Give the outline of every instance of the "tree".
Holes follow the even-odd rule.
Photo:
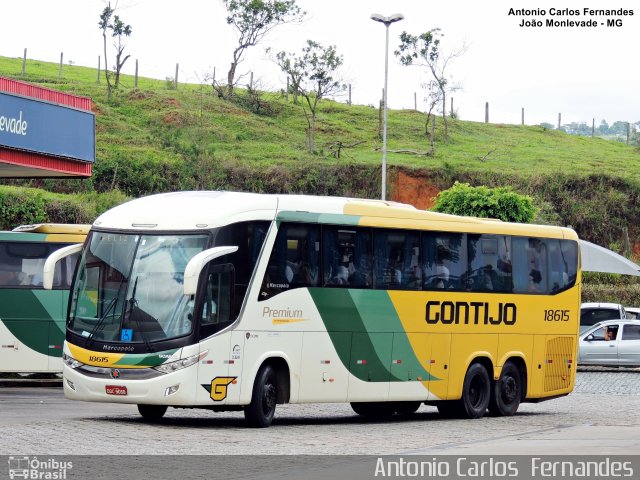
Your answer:
[[[293,103],[298,104],[298,96],[300,92],[300,87],[302,79],[302,67],[299,60],[292,54],[282,51],[276,54],[275,62],[287,75],[290,80],[289,89],[289,93],[293,93]],[[271,52],[271,48],[267,48],[267,53]]]
[[[105,76],[107,83],[107,95],[110,99],[112,86],[111,83],[111,73],[108,68],[107,45],[107,36],[114,38],[114,45],[116,49],[116,53],[115,76],[113,88],[117,88],[119,84],[121,70],[127,60],[129,59],[130,55],[123,56],[124,50],[126,46],[123,37],[129,37],[132,32],[131,26],[124,23],[119,16],[114,14],[117,7],[111,7],[110,1],[100,15],[99,27],[102,31],[103,39],[105,63]]]
[[[504,187],[490,188],[485,186],[473,187],[466,183],[455,182],[452,187],[439,193],[433,211],[465,216],[499,219],[503,221],[523,223],[531,222],[535,216],[536,210],[533,204],[533,199],[529,196],[517,194],[511,187]]]
[[[604,118],[596,129],[597,134],[600,135],[607,135],[611,132],[609,132],[609,128],[610,128],[608,123]]]
[[[238,43],[232,54],[232,61],[227,76],[227,97],[232,97],[238,64],[243,60],[247,48],[257,45],[275,27],[282,24],[302,21],[306,13],[299,8],[294,0],[222,0],[228,14],[226,20],[228,24],[233,26],[238,36]]]
[[[394,53],[403,65],[408,66],[414,65],[426,67],[433,78],[439,94],[437,99],[441,102],[441,112],[443,117],[445,134],[445,140],[448,144],[448,124],[446,114],[446,100],[448,94],[460,89],[460,85],[452,83],[447,76],[448,66],[451,61],[465,53],[467,49],[464,45],[456,51],[446,54],[441,51],[441,39],[442,35],[439,28],[434,28],[418,36],[412,35],[403,30],[400,36],[400,45]]]
[[[315,151],[315,135],[317,112],[318,105],[321,99],[343,92],[347,86],[334,77],[343,63],[343,57],[338,55],[335,46],[325,47],[318,43],[307,39],[307,45],[302,49],[302,53],[299,57],[291,53],[279,52],[276,56],[276,61],[284,73],[290,76],[294,83],[298,85],[298,93],[304,98],[303,107],[308,127],[306,131],[307,135],[307,145],[309,152]]]

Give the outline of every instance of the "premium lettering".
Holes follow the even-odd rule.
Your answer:
[[[303,313],[302,310],[297,309],[293,310],[289,308],[285,309],[272,309],[268,307],[263,307],[263,317],[269,317],[292,318],[302,318]]]

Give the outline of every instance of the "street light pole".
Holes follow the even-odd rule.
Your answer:
[[[381,199],[386,201],[386,172],[387,166],[386,162],[387,146],[387,103],[388,81],[388,61],[389,39],[389,26],[393,23],[401,20],[405,17],[401,14],[397,13],[387,17],[374,13],[370,18],[375,21],[381,22],[385,25],[386,33],[385,56],[385,73],[384,80],[383,103],[383,136],[382,159]]]

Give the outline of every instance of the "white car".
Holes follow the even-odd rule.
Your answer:
[[[613,319],[623,319],[627,318],[624,306],[614,303],[582,303],[580,317],[580,333],[585,332],[590,327],[602,321]]]
[[[625,307],[626,317],[626,318],[631,319],[640,319],[640,308],[636,307]]]
[[[578,365],[634,366],[640,366],[640,320],[616,319],[601,322],[587,329],[579,338],[579,354]]]

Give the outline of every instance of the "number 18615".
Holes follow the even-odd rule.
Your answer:
[[[554,321],[558,322],[561,321],[565,321],[565,322],[569,320],[569,310],[545,310],[545,321]]]

